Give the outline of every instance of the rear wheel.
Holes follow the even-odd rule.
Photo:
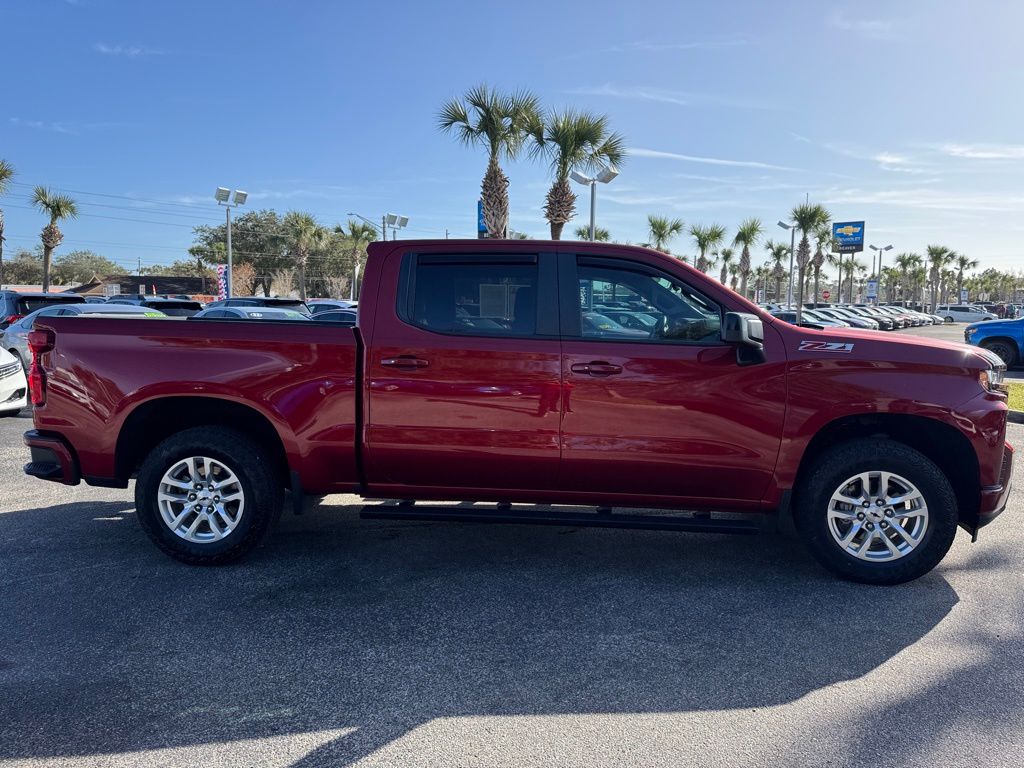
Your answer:
[[[140,523],[151,540],[167,554],[186,563],[208,565],[227,563],[242,557],[256,546],[282,510],[283,492],[278,475],[264,450],[245,434],[229,428],[199,427],[186,430],[164,440],[148,455],[139,472],[136,483],[136,506]]]
[[[897,584],[918,578],[938,565],[953,543],[958,519],[956,498],[948,479],[932,461],[911,447],[885,439],[858,439],[833,447],[821,455],[805,474],[797,490],[796,521],[800,535],[813,556],[830,571],[846,579],[871,584]]]
[[[1017,351],[1009,342],[1001,341],[997,341],[987,342],[982,345],[984,348],[994,353],[1000,357],[1008,369],[1017,363]]]

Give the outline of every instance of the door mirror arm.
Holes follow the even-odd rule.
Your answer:
[[[721,335],[722,341],[736,346],[737,364],[743,366],[763,363],[767,360],[764,351],[764,331],[761,319],[754,315],[747,313],[729,312],[725,314]]]

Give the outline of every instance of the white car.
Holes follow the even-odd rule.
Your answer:
[[[15,415],[28,405],[28,389],[26,375],[19,358],[4,349],[0,349],[0,417]]]
[[[946,322],[964,322],[971,323],[981,321],[997,319],[997,316],[980,308],[968,305],[961,304],[959,305],[939,305],[936,309],[935,314],[943,317]]]

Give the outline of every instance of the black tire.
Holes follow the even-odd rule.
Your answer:
[[[953,317],[952,316],[948,316],[945,318],[945,322],[947,323],[951,323],[955,322]]]
[[[883,438],[852,440],[830,448],[820,455],[801,477],[795,496],[795,520],[801,538],[812,555],[826,568],[842,578],[866,584],[891,585],[913,580],[932,570],[945,556],[953,542],[958,526],[958,508],[955,494],[949,481],[937,465],[921,453],[907,445]],[[914,484],[923,496],[928,508],[928,526],[921,541],[910,552],[895,560],[875,562],[860,559],[845,551],[835,539],[829,529],[827,509],[833,492],[845,481],[858,473],[879,470],[893,472]]]
[[[1017,351],[1010,343],[1003,341],[995,341],[991,342],[987,342],[982,345],[985,349],[994,353],[1002,359],[1007,368],[1013,367],[1017,362]]]
[[[155,447],[145,459],[137,476],[135,492],[137,515],[144,531],[163,552],[180,561],[195,565],[219,565],[234,561],[244,556],[258,544],[280,515],[283,504],[283,489],[281,479],[266,451],[245,434],[231,428],[210,426],[191,428],[169,437]],[[180,537],[165,524],[161,516],[157,498],[163,476],[173,465],[190,456],[204,456],[226,464],[237,477],[245,499],[245,506],[236,528],[217,542],[195,543]]]

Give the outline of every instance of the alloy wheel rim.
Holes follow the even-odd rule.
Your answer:
[[[237,476],[225,463],[209,457],[197,456],[178,460],[164,474],[158,487],[158,506],[163,523],[177,536],[192,543],[205,544],[221,541],[233,532],[241,521],[245,505],[244,492]]]
[[[829,530],[835,542],[848,554],[862,560],[877,562],[889,562],[905,557],[919,546],[928,529],[929,515],[927,504],[921,491],[906,478],[891,472],[877,470],[858,473],[841,483],[829,499],[827,517]]]

